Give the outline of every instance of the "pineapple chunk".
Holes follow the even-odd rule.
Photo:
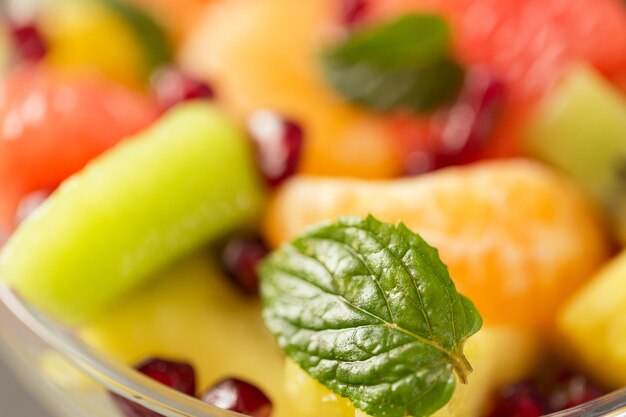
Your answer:
[[[626,250],[616,258],[599,271],[594,278],[567,303],[559,315],[558,320],[558,327],[565,339],[566,345],[591,375],[608,386],[617,388],[626,385],[626,321]]]
[[[296,417],[284,399],[283,386],[283,355],[264,326],[259,301],[244,294],[221,272],[219,264],[210,259],[208,254],[198,256],[193,256],[168,270],[162,272],[156,280],[118,303],[103,314],[87,323],[80,331],[82,338],[90,345],[124,363],[132,365],[148,357],[159,357],[190,362],[195,368],[198,378],[198,389],[203,390],[225,377],[237,377],[250,382],[259,387],[271,398],[274,408],[273,417]]]
[[[478,417],[485,413],[492,392],[501,386],[524,377],[532,370],[538,356],[539,346],[536,339],[525,332],[505,327],[487,327],[468,340],[465,350],[467,356],[475,370],[470,376],[469,385],[459,384],[450,402],[432,417]],[[370,417],[361,411],[355,409],[351,402],[336,395],[313,379],[294,363],[287,360],[285,381],[287,394],[291,402],[291,406],[301,417]]]

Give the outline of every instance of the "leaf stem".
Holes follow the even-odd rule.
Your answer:
[[[468,376],[474,371],[470,363],[464,354],[461,353],[456,355],[450,356],[453,360],[454,371],[457,376],[459,380],[462,384],[468,384]]]

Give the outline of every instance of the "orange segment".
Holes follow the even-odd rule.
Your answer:
[[[544,328],[549,326],[559,305],[609,256],[609,242],[593,209],[565,179],[536,163],[520,160],[502,162],[485,162],[471,166],[447,169],[415,178],[383,181],[296,178],[280,190],[274,198],[265,220],[265,232],[269,241],[277,245],[301,233],[308,225],[346,215],[364,216],[369,213],[383,221],[394,222],[401,220],[438,249],[460,291],[474,301],[488,324],[509,323]]]
[[[200,23],[184,46],[182,54],[183,65],[193,73],[210,81],[216,88],[219,99],[239,117],[244,119],[252,112],[261,108],[269,108],[280,112],[302,124],[306,137],[302,171],[311,174],[370,178],[393,177],[401,171],[402,155],[395,142],[386,118],[348,104],[327,85],[320,72],[318,54],[337,18],[336,0],[267,0],[261,1],[239,0],[225,0],[211,4]]]

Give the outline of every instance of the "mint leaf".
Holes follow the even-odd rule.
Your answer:
[[[347,39],[322,53],[321,60],[325,76],[332,86],[349,100],[376,110],[382,111],[400,108],[406,108],[421,112],[428,112],[455,98],[460,90],[463,81],[464,71],[449,55],[450,39],[450,32],[444,20],[434,15],[406,15],[385,25],[357,32]]]
[[[370,216],[366,219],[346,218],[313,229],[273,253],[260,267],[265,322],[282,349],[310,375],[338,394],[351,400],[356,407],[376,417],[429,416],[448,402],[455,387],[455,372],[461,382],[465,382],[472,368],[463,354],[463,345],[467,338],[479,330],[483,321],[470,300],[458,294],[445,266],[439,259],[437,251],[401,223],[397,225],[384,224]]]

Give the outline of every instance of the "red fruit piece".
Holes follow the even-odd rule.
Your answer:
[[[19,59],[26,62],[37,62],[44,58],[47,52],[47,45],[41,33],[35,25],[34,23],[27,23],[25,24],[9,24],[9,29],[14,49]]]
[[[138,371],[154,380],[159,382],[167,386],[190,396],[195,396],[196,390],[196,381],[195,372],[192,366],[186,363],[170,361],[162,359],[151,358],[135,367]]]
[[[469,72],[463,89],[456,103],[449,109],[443,111],[436,115],[433,124],[438,125],[432,135],[435,142],[435,168],[471,163],[480,159],[489,144],[489,140],[494,132],[505,105],[505,89],[502,83],[494,79],[487,73],[475,70]]]
[[[488,148],[505,106],[505,88],[503,84],[484,71],[473,69],[468,71],[464,86],[456,102],[450,107],[436,112],[423,132],[428,142],[423,150],[419,149],[407,154],[405,165],[408,175],[414,175],[453,165],[461,165],[477,161],[482,158]]]
[[[0,230],[10,232],[16,225],[16,210],[23,197],[32,192],[44,189],[53,189],[70,175],[83,168],[87,162],[124,138],[137,132],[153,122],[159,115],[159,109],[154,101],[142,95],[99,78],[77,78],[67,80],[38,68],[21,68],[10,73],[0,80]]]
[[[295,174],[301,157],[303,142],[303,132],[299,125],[291,120],[285,119],[272,111],[261,110],[252,114],[249,120],[249,132],[256,147],[259,166],[268,185],[275,187],[279,185],[285,180]]]
[[[167,386],[190,396],[194,396],[196,389],[196,379],[195,372],[192,366],[186,363],[170,361],[162,359],[151,358],[136,366],[136,370],[151,378]],[[127,417],[161,417],[161,415],[124,398],[114,395],[113,397],[118,407]]]
[[[249,383],[235,378],[231,378],[223,380],[212,387],[205,393],[201,397],[203,401],[223,409],[233,411],[253,417],[268,417],[271,415],[272,405],[270,400],[260,389]]]
[[[507,387],[500,392],[496,400],[493,408],[487,417],[540,417],[548,412],[547,400],[544,395],[538,388],[536,384],[527,382],[512,385]]]
[[[233,237],[227,243],[222,254],[222,260],[227,273],[238,283],[242,289],[251,294],[257,294],[259,282],[256,268],[260,261],[266,257],[269,251],[267,247],[260,238],[249,238]]]
[[[214,90],[208,85],[192,77],[178,69],[173,67],[165,67],[156,72],[152,82],[153,87],[160,104],[164,109],[168,109],[182,102],[197,99],[209,99],[214,97]]]
[[[341,21],[344,25],[349,27],[359,23],[362,21],[367,13],[369,4],[369,0],[344,0],[340,3],[342,8],[341,11]]]
[[[549,399],[551,412],[555,412],[574,407],[598,398],[607,393],[605,390],[591,381],[585,376],[580,374],[569,372],[564,372],[555,384],[550,391]]]
[[[372,3],[372,14],[378,18],[414,11],[428,11],[441,13],[448,18],[455,33],[456,49],[461,59],[467,64],[484,67],[512,88],[511,93],[516,101],[536,98],[559,79],[566,67],[577,62],[588,62],[609,76],[616,77],[626,72],[626,10],[621,0],[396,0],[382,0]]]

